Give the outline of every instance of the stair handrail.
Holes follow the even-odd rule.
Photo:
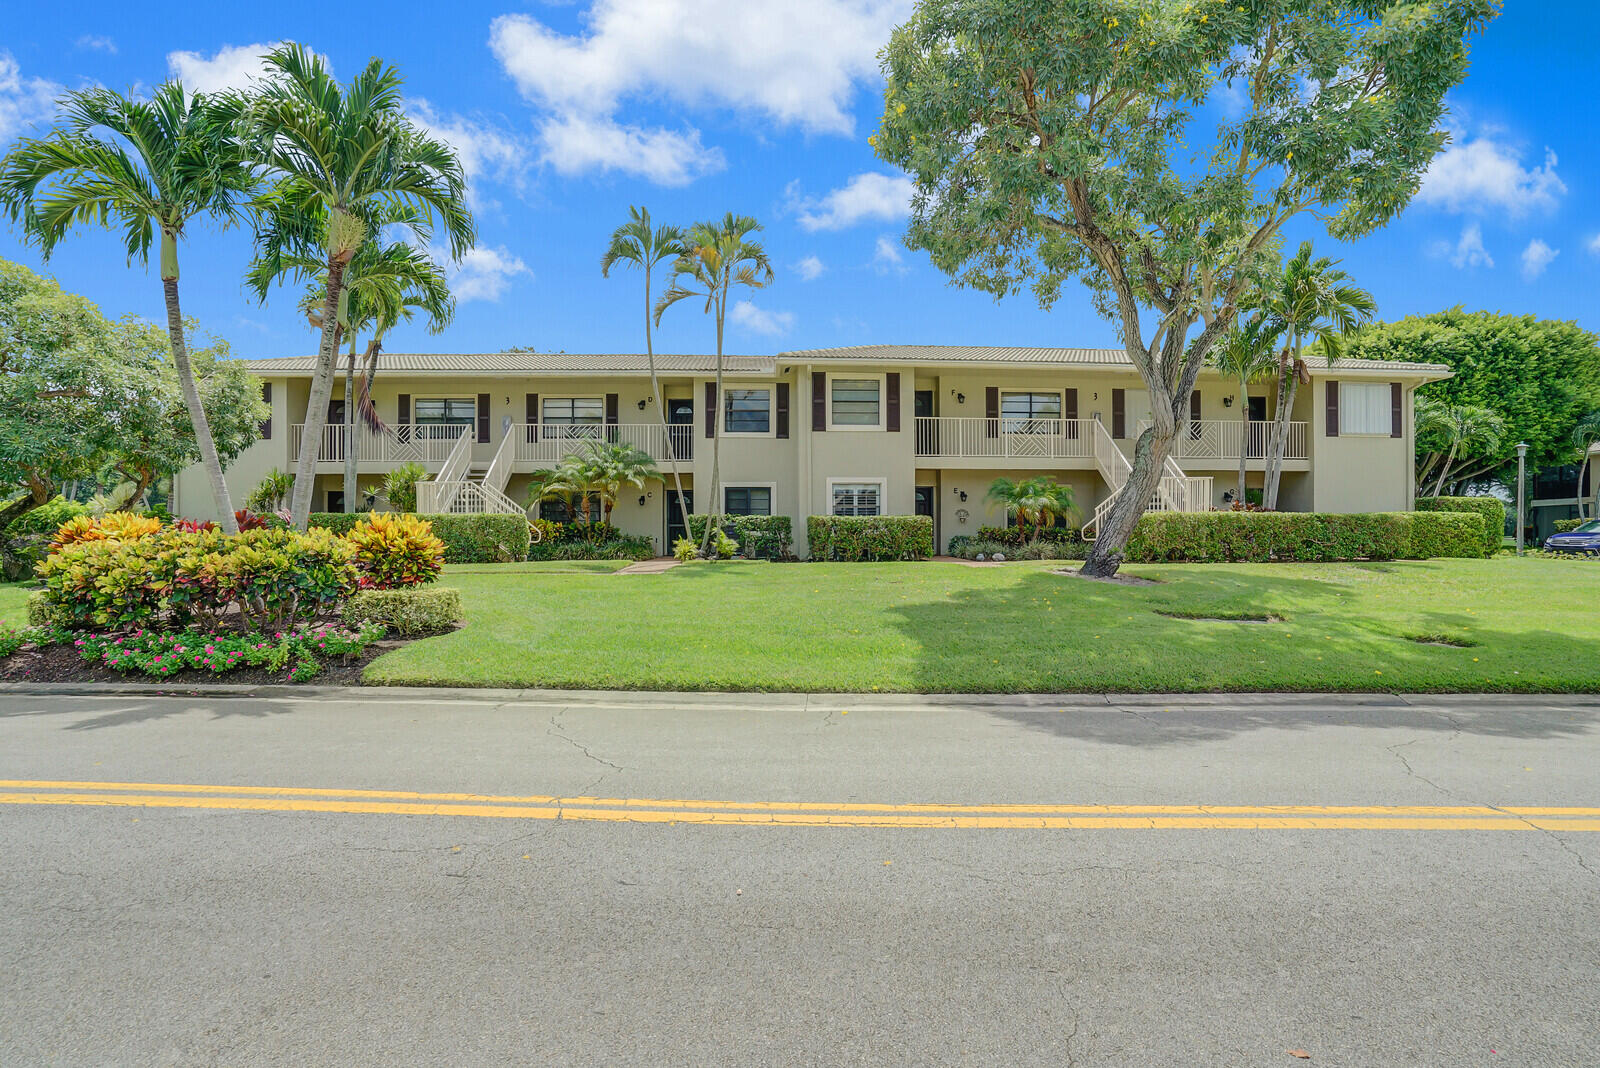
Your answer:
[[[480,482],[498,492],[503,491],[509,480],[513,466],[515,434],[507,434]]]

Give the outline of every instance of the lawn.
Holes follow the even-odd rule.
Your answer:
[[[653,576],[615,576],[565,564],[449,567],[443,581],[462,590],[467,627],[391,651],[367,667],[366,682],[387,684],[734,690],[979,692],[1281,690],[1328,691],[1599,691],[1600,564],[1504,556],[1486,561],[1459,560],[1329,565],[1141,565],[1124,571],[1157,581],[1147,586],[1098,583],[1052,573],[1052,563],[977,568],[948,563],[691,565]]]

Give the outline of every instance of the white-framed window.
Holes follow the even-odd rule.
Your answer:
[[[1388,383],[1368,383],[1341,381],[1338,386],[1339,429],[1341,435],[1376,435],[1389,436],[1392,430],[1391,387]]]
[[[1063,406],[1061,393],[1048,391],[1000,391],[1000,414],[1004,433],[1037,433],[1047,431],[1048,427],[1043,420],[1059,421],[1062,417]]]
[[[884,426],[884,396],[886,379],[884,375],[830,374],[827,379],[829,420],[830,429],[847,430],[881,430]]]
[[[540,399],[540,419],[543,424],[569,426],[603,425],[605,410],[604,397],[595,396],[572,397],[549,396]]]
[[[413,422],[419,425],[456,425],[471,426],[475,424],[477,415],[476,398],[427,398],[419,397],[413,401]]]
[[[724,486],[724,513],[730,515],[750,515],[769,516],[773,514],[773,505],[775,494],[774,483],[730,485]]]
[[[842,516],[877,516],[883,514],[884,500],[886,493],[886,479],[828,479],[828,487],[830,506],[830,514]]]
[[[773,389],[769,386],[744,386],[735,388],[725,388],[722,408],[723,432],[728,435],[746,435],[765,436],[773,434]]]

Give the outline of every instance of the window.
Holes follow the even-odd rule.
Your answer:
[[[1050,392],[1001,392],[1001,414],[1004,433],[1039,433],[1047,429],[1034,422],[1040,420],[1060,420],[1062,416],[1062,402],[1060,393]]]
[[[541,400],[541,423],[571,426],[584,425],[601,425],[604,420],[604,399],[599,397],[548,397]]]
[[[725,389],[724,418],[724,431],[729,434],[768,434],[771,430],[771,390],[766,388]]]
[[[1389,436],[1391,430],[1391,386],[1386,383],[1362,383],[1340,382],[1338,393],[1339,423],[1340,434]]]
[[[730,486],[725,488],[725,513],[729,515],[751,515],[768,516],[772,514],[772,488],[768,486]]]
[[[876,516],[881,514],[881,503],[883,488],[883,482],[851,482],[830,480],[830,492],[833,516]]]
[[[414,403],[414,423],[421,425],[453,425],[472,426],[476,420],[476,400],[468,398],[417,398]]]
[[[574,505],[562,500],[551,499],[539,502],[539,518],[548,521],[564,523],[573,522]],[[601,502],[596,498],[590,497],[586,522],[597,523],[601,521]]]
[[[834,378],[830,382],[831,421],[834,426],[850,426],[877,427],[881,425],[880,409],[881,379]]]

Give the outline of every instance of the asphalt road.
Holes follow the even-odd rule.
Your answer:
[[[1600,701],[1587,698],[928,699],[485,694],[465,700],[406,691],[253,698],[0,693],[0,1064],[674,1064],[1288,1065],[1411,1065],[1579,1065],[1600,1063]]]

